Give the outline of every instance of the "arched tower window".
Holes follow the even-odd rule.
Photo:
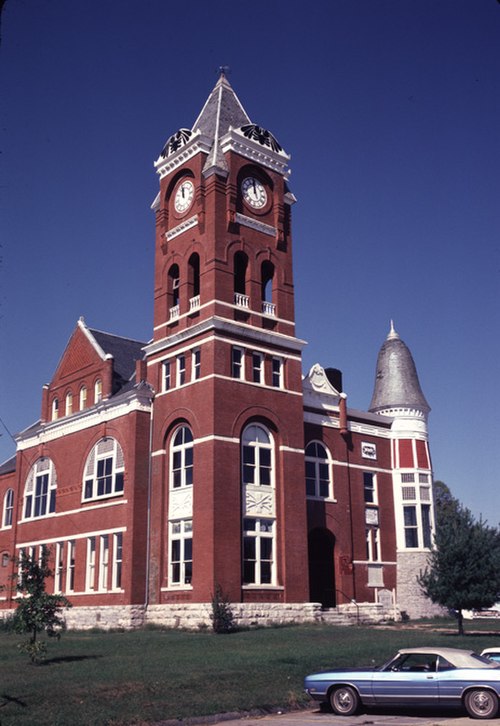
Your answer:
[[[124,460],[122,448],[114,438],[105,437],[94,446],[87,459],[84,471],[83,488],[83,500],[85,501],[119,495],[123,493],[124,487]]]
[[[14,493],[13,489],[7,489],[7,490],[4,496],[3,508],[2,519],[2,527],[7,528],[12,526],[13,517],[14,497]]]
[[[269,261],[267,260],[262,263],[261,270],[261,289],[262,309],[263,313],[270,315],[275,315],[275,306],[273,303],[273,291],[274,265]]]
[[[172,437],[171,446],[171,457],[170,455],[171,469],[170,484],[171,488],[176,489],[193,485],[193,436],[191,430],[186,426],[180,426]]]
[[[246,282],[248,266],[248,257],[243,251],[237,251],[234,257],[234,300],[235,304],[241,307],[249,307],[249,300],[246,291]]]
[[[262,425],[252,424],[245,429],[243,434],[242,441],[243,479],[243,484],[252,484],[260,486],[269,486],[273,485],[272,457],[273,449],[272,440],[268,431]]]
[[[24,505],[24,519],[31,519],[46,516],[56,511],[56,496],[57,480],[55,468],[50,458],[44,457],[37,460],[31,468],[26,481]]]
[[[331,483],[332,485],[331,468],[331,458],[325,446],[321,442],[313,441],[308,444],[305,450],[305,467],[306,489],[306,496],[311,497],[332,498]]]
[[[188,280],[189,300],[190,310],[197,308],[200,304],[200,259],[198,253],[193,253],[190,257],[188,263]]]
[[[173,308],[176,308],[179,304],[179,295],[180,277],[179,268],[177,264],[175,264],[170,267],[168,274],[168,307],[171,312]]]

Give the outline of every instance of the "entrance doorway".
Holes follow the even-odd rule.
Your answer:
[[[309,577],[310,599],[313,602],[320,602],[324,608],[335,607],[336,603],[335,575],[334,566],[334,557],[335,537],[331,532],[325,529],[314,529],[309,534],[308,542],[309,554]]]

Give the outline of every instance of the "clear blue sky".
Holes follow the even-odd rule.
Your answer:
[[[42,385],[49,381],[80,314],[91,327],[147,341],[152,333],[154,218],[150,208],[159,185],[152,165],[168,136],[182,126],[190,128],[218,77],[218,66],[230,65],[230,81],[252,120],[272,131],[292,157],[291,187],[299,201],[293,209],[297,334],[309,342],[304,355],[304,372],[314,363],[342,368],[349,405],[366,410],[371,398],[377,354],[394,318],[396,328],[413,353],[423,389],[431,406],[430,431],[434,471],[471,510],[496,525],[500,520],[500,395],[500,3],[496,0],[272,0],[259,4],[233,0],[200,1],[138,0],[8,0],[3,9],[0,54],[1,142],[0,415],[12,432],[21,430],[39,418]],[[4,430],[0,442],[0,461],[10,456],[15,449]]]

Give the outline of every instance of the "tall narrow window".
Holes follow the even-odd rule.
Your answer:
[[[422,504],[421,507],[422,525],[423,543],[423,547],[430,549],[432,544],[431,538],[432,530],[431,526],[430,509],[430,505],[426,504]]]
[[[193,369],[192,374],[193,380],[198,380],[201,376],[201,349],[198,348],[193,351],[192,356],[192,363]]]
[[[57,420],[59,416],[59,402],[57,398],[54,398],[52,402],[52,420]]]
[[[305,452],[306,495],[312,497],[331,498],[331,467],[330,458],[324,445],[319,442],[312,442],[307,445]]]
[[[101,379],[97,379],[95,382],[94,387],[94,402],[95,404],[99,403],[102,399],[102,383]]]
[[[99,590],[104,591],[108,589],[108,577],[109,555],[109,535],[102,535],[100,538],[99,567]]]
[[[249,306],[249,301],[246,292],[246,283],[248,263],[248,257],[244,252],[238,251],[234,257],[234,301],[237,306],[248,308]]]
[[[370,472],[363,472],[364,502],[372,504],[376,503],[375,475]]]
[[[162,365],[163,377],[163,391],[167,391],[171,389],[172,385],[171,371],[172,367],[170,360],[165,360]]]
[[[408,548],[418,548],[418,533],[416,507],[414,506],[403,506],[404,521],[405,541],[405,546]]]
[[[185,384],[186,380],[186,359],[184,354],[182,354],[177,357],[177,386],[181,386]]]
[[[369,527],[366,531],[367,560],[371,562],[375,562],[380,560],[380,547],[379,543],[380,539],[380,531],[378,527]]]
[[[14,497],[14,490],[10,488],[6,492],[4,496],[3,506],[2,525],[3,528],[8,528],[12,526],[13,519]]]
[[[273,303],[273,288],[274,266],[271,262],[266,260],[262,263],[261,272],[261,289],[262,309],[263,313],[270,315],[275,315],[275,306]]]
[[[87,552],[86,575],[86,591],[93,591],[95,588],[95,577],[96,555],[96,540],[95,536],[87,538]]]
[[[278,357],[272,357],[272,387],[283,388],[283,360]]]
[[[190,309],[198,308],[200,303],[199,299],[200,293],[200,261],[198,253],[194,253],[189,257],[188,268],[188,285],[189,291]]]
[[[243,485],[251,484],[259,486],[270,486],[273,484],[272,469],[272,441],[269,434],[265,428],[259,425],[254,424],[247,427],[244,432],[242,440],[243,478]]]
[[[171,487],[175,489],[193,485],[193,437],[189,428],[185,426],[181,426],[176,432],[172,439],[171,450]]]
[[[113,589],[121,589],[122,583],[122,573],[123,551],[123,532],[114,533],[113,540],[113,560],[112,583]]]
[[[24,512],[24,518],[29,519],[47,516],[56,511],[56,494],[57,482],[55,469],[51,460],[47,457],[43,457],[36,462],[31,468],[27,479],[25,489]]]
[[[66,588],[67,592],[73,592],[75,583],[75,541],[70,539],[67,543],[67,549],[66,572]]]
[[[80,410],[84,410],[86,408],[87,404],[87,389],[84,385],[80,388],[79,399],[79,406]]]
[[[273,584],[275,579],[274,570],[274,520],[270,519],[245,517],[243,521],[243,584],[264,585]]]
[[[263,383],[263,355],[258,352],[252,352],[252,378],[254,383]]]
[[[233,378],[242,380],[244,377],[244,352],[242,348],[236,347],[232,347],[231,352],[231,375]]]
[[[124,487],[124,462],[123,453],[120,445],[114,438],[106,437],[98,442],[93,448],[88,457],[84,471],[83,494],[83,499],[88,500],[105,497],[115,496],[123,493]]]
[[[54,593],[61,593],[63,590],[63,566],[64,546],[64,542],[57,542],[56,545],[55,559],[54,578]]]
[[[179,295],[180,283],[179,268],[177,264],[171,265],[168,275],[168,306],[172,316],[172,309],[177,307],[179,304]]]
[[[170,585],[190,585],[192,581],[192,567],[193,563],[192,552],[192,520],[186,520],[174,521],[170,523]]]
[[[72,414],[73,412],[73,395],[70,391],[66,394],[65,415],[67,416]]]

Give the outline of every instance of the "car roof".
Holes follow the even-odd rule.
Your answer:
[[[404,654],[417,653],[430,654],[434,654],[441,655],[446,658],[455,656],[459,654],[469,655],[475,651],[470,650],[453,648],[449,647],[416,647],[414,648],[407,648],[399,649],[398,653]]]
[[[490,653],[500,652],[500,645],[495,647],[486,648],[481,651],[481,654]]]

